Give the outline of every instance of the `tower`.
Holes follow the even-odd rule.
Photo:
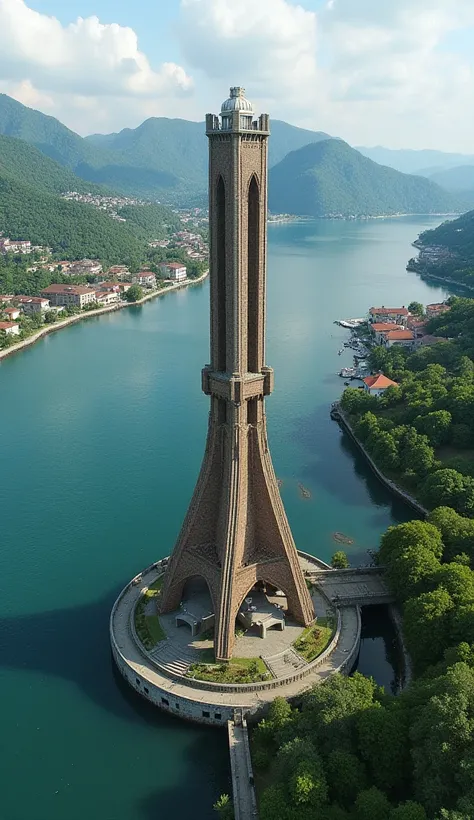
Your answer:
[[[215,613],[215,654],[217,659],[229,659],[232,654],[236,616],[243,601],[257,581],[272,585],[286,593],[289,611],[298,622],[307,625],[314,619],[313,605],[299,564],[297,552],[281,499],[268,447],[264,399],[273,390],[273,370],[265,365],[265,298],[267,198],[267,146],[269,134],[269,117],[264,113],[255,121],[252,105],[244,96],[244,88],[231,88],[230,98],[223,103],[220,116],[206,115],[206,131],[209,141],[209,194],[211,337],[210,362],[202,371],[202,386],[211,403],[206,450],[194,494],[166,572],[162,591],[160,609],[165,613],[178,607],[186,580],[194,576],[202,576],[208,585]]]

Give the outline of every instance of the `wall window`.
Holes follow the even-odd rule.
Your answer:
[[[180,705],[181,704],[177,703],[176,702],[175,707],[178,710],[180,710]]]
[[[214,717],[216,720],[220,720],[222,719],[222,715],[220,713],[216,713],[215,712]]]
[[[141,683],[139,679],[137,677],[136,680],[136,685],[139,686],[140,686]]]
[[[149,694],[149,689],[146,687],[144,687],[144,692],[147,694]]]
[[[204,711],[203,709],[202,714],[202,716],[205,718],[209,718],[210,716],[210,712],[208,711]]]
[[[161,699],[161,703],[164,705],[169,706],[169,702],[166,698],[162,697]]]

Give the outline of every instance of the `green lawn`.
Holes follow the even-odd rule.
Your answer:
[[[202,680],[220,683],[245,683],[256,682],[267,679],[272,676],[261,658],[232,658],[229,662],[215,663],[213,649],[203,650],[203,662],[191,665],[186,676]]]
[[[306,661],[311,662],[321,654],[327,647],[334,633],[334,628],[331,619],[320,618],[317,623],[305,629],[299,638],[293,644],[295,649]]]
[[[145,649],[150,650],[160,641],[165,639],[166,635],[161,625],[158,615],[154,614],[146,616],[145,612],[149,598],[158,594],[158,590],[152,590],[149,588],[139,600],[135,608],[134,619],[135,629],[137,634]],[[151,591],[151,595],[147,594]]]

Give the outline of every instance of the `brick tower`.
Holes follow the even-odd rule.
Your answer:
[[[179,607],[185,582],[194,575],[203,577],[208,585],[215,613],[215,654],[217,659],[229,659],[232,654],[236,616],[244,599],[257,580],[272,585],[286,592],[289,613],[299,622],[306,625],[314,620],[314,610],[299,563],[297,552],[281,499],[268,447],[264,399],[273,389],[273,370],[265,365],[265,312],[268,116],[264,114],[254,121],[253,109],[242,88],[232,88],[229,99],[223,103],[220,116],[206,115],[206,132],[209,139],[209,204],[211,329],[210,362],[202,372],[203,391],[211,400],[206,451],[194,494],[166,572],[161,599],[161,612],[167,612]]]

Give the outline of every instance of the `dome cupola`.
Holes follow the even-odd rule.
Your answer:
[[[252,125],[254,113],[253,104],[245,98],[245,89],[241,87],[232,87],[230,90],[230,95],[228,99],[224,101],[221,107],[222,127],[223,130],[230,130],[232,127],[232,120],[234,112],[240,112],[240,128],[245,129],[252,129]]]

